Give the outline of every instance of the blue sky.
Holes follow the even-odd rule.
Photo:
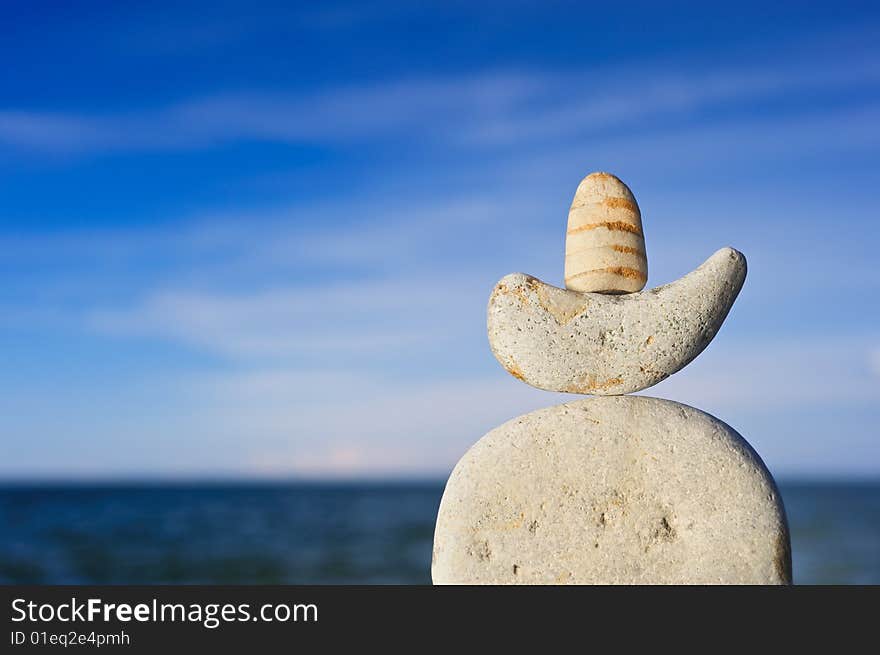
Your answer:
[[[750,262],[747,284],[716,340],[686,369],[644,393],[685,402],[716,415],[740,430],[778,476],[880,476],[880,273],[877,263],[880,150],[880,11],[869,3],[699,3],[435,3],[61,3],[3,2],[0,45],[4,69],[0,103],[0,477],[253,476],[351,477],[444,475],[484,432],[521,413],[572,398],[531,389],[506,374],[490,355],[485,333],[485,303],[496,280],[518,270],[561,286],[566,212],[579,179],[593,170],[613,171],[630,185],[641,205],[650,264],[649,287],[679,278],[725,244],[743,251]]]

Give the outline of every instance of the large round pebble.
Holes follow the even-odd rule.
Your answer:
[[[784,508],[774,481],[757,454],[737,432],[713,416],[676,402],[637,396],[591,398],[536,411],[512,420],[488,433],[463,456],[451,475],[442,498],[435,533],[432,573],[434,584],[788,584],[791,579],[790,544]]]

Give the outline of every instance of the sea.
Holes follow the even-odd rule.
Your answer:
[[[443,489],[442,482],[372,483],[193,483],[85,484],[11,484],[0,487],[0,583],[79,584],[430,584],[430,566],[434,521]],[[795,584],[880,584],[880,481],[853,483],[780,483],[791,531]]]

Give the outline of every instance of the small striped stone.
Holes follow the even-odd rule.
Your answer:
[[[579,185],[569,212],[565,260],[565,286],[574,291],[618,294],[637,292],[644,288],[647,281],[647,261],[639,207],[630,189],[620,180],[611,174],[598,172],[588,175]]]

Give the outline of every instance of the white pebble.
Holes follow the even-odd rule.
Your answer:
[[[450,477],[441,502],[435,533],[432,573],[434,584],[786,584],[791,582],[790,545],[784,508],[774,482],[757,454],[732,428],[703,412],[672,401],[634,396],[587,399],[535,411],[510,421],[488,433],[463,456]]]
[[[730,248],[722,248],[696,270],[670,284],[646,291],[618,296],[593,293],[582,293],[558,288],[521,273],[510,274],[497,283],[490,297],[487,321],[488,337],[493,354],[509,373],[532,386],[551,391],[601,395],[616,395],[634,392],[652,386],[679,370],[695,358],[714,337],[727,315],[743,284],[746,274],[746,261],[742,254]]]

